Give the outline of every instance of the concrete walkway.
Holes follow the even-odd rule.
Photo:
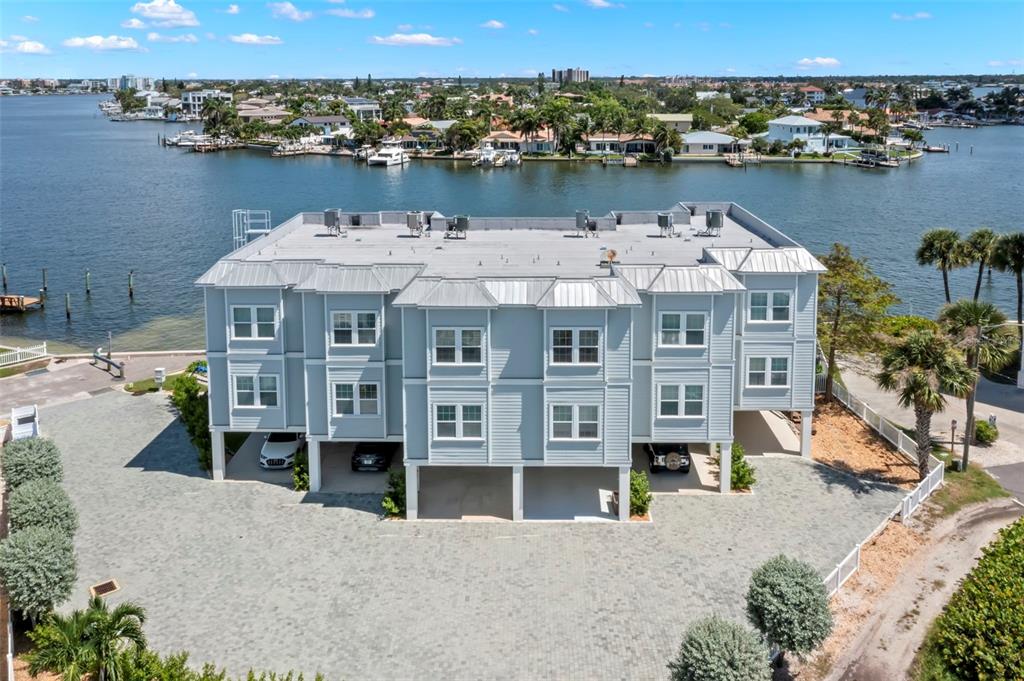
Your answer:
[[[990,447],[972,446],[970,459],[986,467],[1024,463],[1024,392],[1011,385],[994,383],[982,377],[975,409],[976,419],[987,419],[991,413],[996,416],[1001,438]],[[913,410],[899,406],[896,394],[883,391],[877,387],[873,377],[878,367],[860,360],[845,359],[840,362],[843,380],[849,390],[879,413],[898,425],[909,428],[914,428]],[[966,401],[959,398],[947,397],[947,407],[944,412],[934,415],[932,421],[932,437],[949,443],[951,420],[956,419],[958,423],[957,441],[960,441],[966,422]],[[959,445],[956,452],[963,453]]]
[[[0,380],[0,419],[15,406],[35,404],[41,407],[89,397],[136,380],[152,377],[155,368],[162,367],[169,373],[181,372],[192,362],[203,357],[193,354],[124,354],[114,353],[114,360],[125,362],[125,378],[121,379],[101,368],[93,366],[88,359],[52,359],[47,367]]]

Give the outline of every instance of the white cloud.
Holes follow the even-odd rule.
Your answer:
[[[534,28],[530,28],[527,32],[529,35],[534,36],[539,35],[540,31],[539,30]]]
[[[27,37],[18,35],[11,35],[11,41],[0,40],[0,53],[8,53],[10,52],[29,55],[46,55],[52,53],[43,43],[27,39]]]
[[[932,15],[928,12],[921,11],[911,14],[892,13],[891,19],[895,21],[914,21],[931,19]]]
[[[459,38],[449,37],[434,36],[428,33],[396,33],[386,37],[378,36],[373,36],[368,40],[371,44],[397,46],[419,46],[448,47],[463,43]]]
[[[225,11],[226,14],[236,15],[240,13],[240,8],[238,4],[230,4]]]
[[[272,74],[267,77],[267,78],[271,80],[275,80],[280,79],[280,76],[276,74]]]
[[[624,6],[622,4],[610,2],[607,0],[583,0],[585,4],[593,8],[597,9],[620,8]]]
[[[193,71],[185,75],[190,78],[194,78],[198,77],[198,73]]]
[[[805,57],[796,62],[797,69],[804,70],[816,68],[832,68],[840,66],[840,61],[833,57],[819,57],[807,58]]]
[[[257,45],[277,45],[283,42],[280,37],[269,35],[259,35],[252,33],[245,33],[238,35],[230,35],[228,39],[232,42],[240,44]]]
[[[98,35],[83,37],[74,37],[64,40],[62,44],[66,47],[78,48],[83,47],[97,51],[118,50],[136,50],[140,49],[138,44],[134,38],[111,35],[105,37]]]
[[[138,19],[133,17],[120,23],[121,27],[131,29],[143,29],[147,27],[145,23]]]
[[[414,25],[410,24],[401,24],[397,26],[397,29],[402,32],[407,32],[412,30]]]
[[[562,12],[567,12],[570,10],[565,5],[559,4],[553,4],[552,7],[555,11]]]
[[[273,2],[266,4],[271,10],[273,18],[280,18],[298,22],[305,21],[313,17],[313,12],[299,10],[293,3],[285,1],[286,2]]]
[[[334,16],[351,19],[372,19],[375,15],[374,10],[368,8],[357,10],[345,8],[338,9],[331,9],[325,10],[325,13]]]
[[[492,29],[505,29],[505,24],[500,21],[495,19],[491,19],[481,24],[481,28]]]
[[[194,34],[172,35],[164,35],[154,32],[147,33],[147,40],[151,42],[174,43],[194,43],[198,42],[198,38]]]
[[[35,16],[31,15],[26,15],[22,17],[22,21],[29,23],[34,23],[39,21],[39,18]]]
[[[132,12],[150,20],[152,26],[165,27],[189,27],[198,26],[199,22],[194,12],[183,7],[172,0],[152,0],[148,2],[138,2],[131,8]]]
[[[728,67],[724,69],[725,72],[731,74],[736,72],[736,69],[731,67]]]

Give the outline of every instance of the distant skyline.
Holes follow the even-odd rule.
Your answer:
[[[690,74],[704,76],[815,76],[934,74],[1007,74],[1024,72],[1024,2],[730,2],[639,2],[607,0],[578,0],[514,2],[407,2],[371,0],[300,0],[273,2],[168,0],[36,1],[4,0],[0,5],[0,77],[100,78],[128,73],[167,78],[279,78],[424,77],[534,77],[553,68],[583,67],[594,76]]]

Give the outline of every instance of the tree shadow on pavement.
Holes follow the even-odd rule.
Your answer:
[[[126,468],[138,468],[148,472],[168,472],[191,477],[209,477],[199,466],[197,451],[188,436],[183,424],[178,420],[174,420],[168,425],[126,464]]]

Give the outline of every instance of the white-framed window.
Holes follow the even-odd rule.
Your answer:
[[[332,412],[334,417],[355,416],[378,416],[380,412],[380,383],[359,383],[338,381],[340,382],[332,382]]]
[[[789,357],[752,356],[748,358],[747,387],[789,387]]]
[[[596,329],[552,328],[551,333],[551,364],[573,364],[596,365],[600,363],[600,330]]]
[[[253,408],[260,408],[277,407],[279,403],[278,394],[278,379],[277,375],[264,374],[260,375],[233,375],[234,401],[234,407]]]
[[[377,324],[377,312],[336,311],[331,313],[332,327],[331,344],[335,346],[351,345],[356,346],[371,346],[376,344],[378,339]]]
[[[660,417],[675,418],[704,417],[704,386],[697,384],[661,384],[659,388],[659,408],[658,413]]]
[[[483,439],[483,407],[479,404],[435,404],[434,409],[434,439],[457,439],[478,440]]]
[[[579,405],[557,404],[551,406],[551,427],[550,431],[552,440],[600,440],[600,407],[596,405]]]
[[[787,322],[791,320],[791,293],[787,291],[750,291],[749,296],[749,322]]]
[[[276,306],[249,305],[243,306],[237,305],[231,307],[231,339],[271,339],[275,337],[277,324],[277,310]]]
[[[669,347],[704,347],[706,343],[706,333],[707,317],[705,313],[699,312],[661,312],[660,317],[659,345]]]
[[[483,360],[482,351],[482,330],[478,328],[434,328],[434,364],[481,364]]]

